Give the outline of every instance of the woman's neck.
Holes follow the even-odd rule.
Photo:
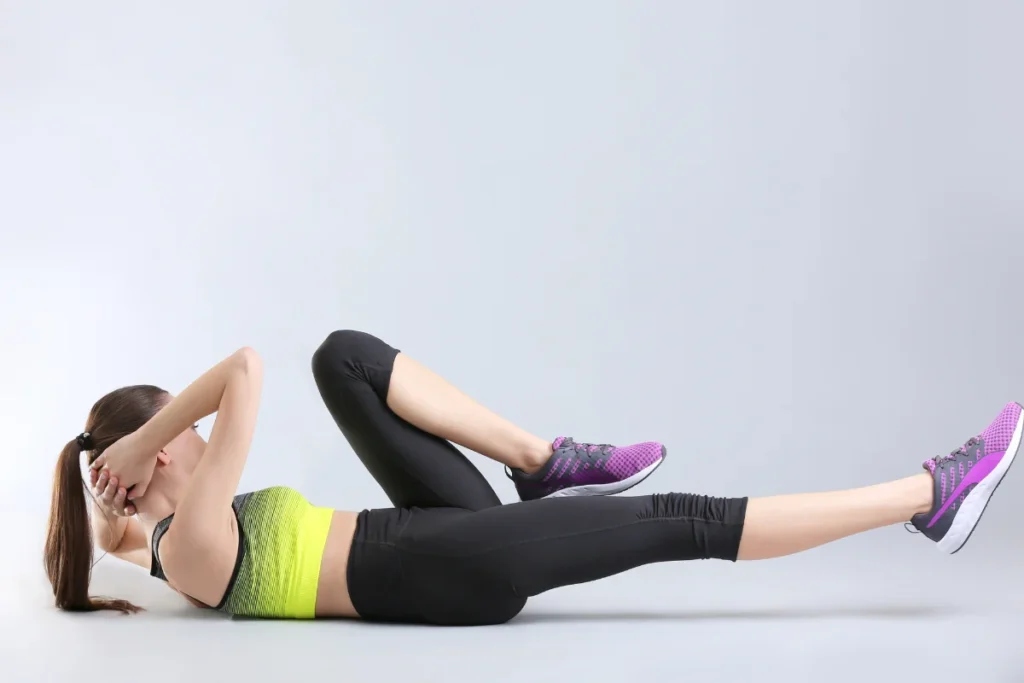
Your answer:
[[[185,491],[185,482],[176,481],[174,477],[166,476],[152,483],[144,498],[140,499],[136,506],[141,518],[150,519],[154,525],[174,513]]]

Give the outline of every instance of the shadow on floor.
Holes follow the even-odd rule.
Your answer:
[[[730,620],[811,620],[834,619],[913,619],[960,616],[964,615],[964,610],[950,607],[922,606],[833,606],[816,608],[773,608],[738,610],[639,611],[565,612],[524,612],[514,619],[512,623],[524,625],[547,622],[616,621],[707,621]]]

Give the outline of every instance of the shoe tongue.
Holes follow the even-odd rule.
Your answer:
[[[553,450],[556,450],[564,446],[568,446],[573,443],[573,439],[570,437],[563,437],[559,436],[552,443]]]

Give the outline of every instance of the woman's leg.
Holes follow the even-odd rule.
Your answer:
[[[423,605],[437,610],[442,622],[492,623],[511,616],[510,604],[556,587],[591,581],[650,563],[697,559],[751,560],[777,557],[799,552],[861,532],[908,521],[945,552],[954,553],[964,545],[978,523],[989,500],[1019,450],[1024,419],[1020,405],[1009,404],[987,430],[947,456],[925,461],[925,473],[892,482],[852,490],[748,499],[669,494],[638,497],[544,500],[464,514],[428,514],[410,524],[402,548],[412,551],[407,566],[416,578]],[[480,611],[453,614],[444,604],[457,601],[457,597],[474,586]]]
[[[911,522],[917,530],[936,543],[941,551],[954,554],[966,543],[985,510],[991,497],[1016,457],[1024,431],[1024,407],[1011,401],[985,430],[949,454],[924,461],[926,473],[894,482],[843,492],[772,497],[751,501],[739,559],[759,559],[798,552],[848,535],[902,521],[910,509],[914,512]]]
[[[314,355],[313,369],[320,392],[332,415],[359,455],[386,489],[396,487],[392,482],[399,476],[404,480],[415,470],[417,480],[435,482],[443,478],[445,470],[435,473],[439,464],[452,461],[451,453],[458,455],[460,471],[472,466],[446,439],[506,465],[522,499],[527,500],[549,496],[614,494],[626,490],[649,476],[662,463],[666,449],[658,442],[647,442],[624,447],[578,443],[562,436],[550,443],[529,433],[474,401],[440,376],[372,335],[355,331],[339,331],[331,334]],[[414,443],[421,443],[424,435],[434,436],[429,458],[419,456],[408,439],[416,433]],[[382,438],[392,443],[388,449],[374,446]],[[373,414],[368,421],[366,411]]]
[[[554,452],[551,443],[526,431],[484,407],[432,371],[405,354],[399,354],[395,360],[387,403],[394,412],[416,426],[425,431],[458,444],[514,469],[530,472],[537,472]]]
[[[315,352],[312,362],[313,375],[322,398],[331,415],[357,455],[396,507],[449,507],[478,510],[501,505],[500,500],[481,473],[452,444],[405,421],[389,407],[395,382],[393,371],[398,351],[371,335],[353,331],[339,331],[331,334]]]
[[[749,500],[743,534],[738,550],[738,560],[754,560],[774,558],[799,552],[858,533],[911,520],[914,515],[925,513],[931,508],[934,495],[932,478],[926,472],[918,475],[892,482],[852,490],[756,498]]]

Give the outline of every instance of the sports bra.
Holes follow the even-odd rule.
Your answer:
[[[238,550],[233,572],[221,602],[213,608],[232,615],[273,618],[314,618],[320,567],[333,514],[333,509],[313,506],[298,491],[285,487],[273,487],[235,496],[232,503],[239,534]],[[173,514],[158,523],[153,530],[151,575],[167,582],[159,557],[159,543],[173,520]]]

